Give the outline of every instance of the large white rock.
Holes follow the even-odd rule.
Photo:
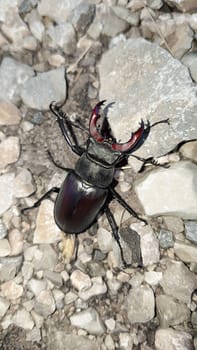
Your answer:
[[[62,236],[62,234],[60,230],[55,223],[54,218],[53,210],[54,206],[53,202],[47,199],[47,200],[43,201],[40,205],[36,222],[36,229],[35,229],[33,242],[41,244],[42,243],[49,243],[47,244],[55,243],[61,240]]]
[[[120,42],[110,50],[103,54],[99,67],[100,81],[100,100],[106,99],[110,105],[107,111],[107,115],[117,140],[126,141],[130,136],[132,131],[135,131],[139,127],[139,123],[142,118],[145,122],[148,118],[152,124],[157,121],[168,118],[170,119],[170,126],[163,124],[154,127],[144,144],[137,153],[138,154],[145,157],[162,155],[173,149],[178,143],[184,140],[197,139],[197,120],[196,115],[197,111],[196,88],[192,81],[187,68],[174,58],[164,49],[141,38],[136,39],[130,39]]]
[[[160,168],[152,171],[145,175],[135,183],[135,189],[147,215],[151,216],[160,215],[165,215],[178,216],[184,219],[197,219],[197,166],[189,161],[184,161],[173,164],[168,168]]]

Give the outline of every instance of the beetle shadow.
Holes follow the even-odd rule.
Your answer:
[[[115,138],[112,131],[111,126],[108,119],[108,114],[109,110],[115,102],[112,102],[108,104],[102,109],[101,117],[101,121],[100,125],[99,130],[102,136],[107,139],[113,139],[111,140],[115,141]]]
[[[117,102],[113,101],[115,102],[111,102],[106,105],[103,110],[105,116],[106,118],[109,111],[109,109],[113,107],[113,105]]]

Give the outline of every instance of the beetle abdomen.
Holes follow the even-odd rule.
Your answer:
[[[99,212],[103,206],[106,200],[108,194],[108,190],[99,188],[95,186],[92,186],[84,182],[80,177],[76,175],[74,171],[70,171],[61,187],[56,200],[54,208],[54,214],[56,223],[63,232],[68,233],[79,233],[85,231],[93,222],[96,218]]]

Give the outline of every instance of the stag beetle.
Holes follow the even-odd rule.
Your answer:
[[[54,207],[54,216],[56,224],[63,232],[71,234],[79,234],[89,228],[95,221],[101,212],[105,213],[111,227],[113,235],[119,247],[123,264],[127,267],[127,262],[125,261],[119,235],[118,228],[113,215],[108,205],[111,200],[115,199],[133,216],[147,224],[147,222],[136,213],[114,189],[114,179],[115,171],[131,154],[138,147],[142,144],[148,135],[151,127],[159,123],[168,122],[168,120],[162,120],[152,125],[148,122],[145,124],[142,120],[137,131],[131,134],[130,139],[124,143],[118,143],[112,134],[109,124],[104,118],[102,127],[98,130],[97,122],[100,117],[100,109],[106,100],[104,100],[97,103],[92,112],[89,123],[89,135],[86,150],[78,145],[77,139],[73,133],[73,124],[61,108],[63,106],[53,102],[50,105],[50,110],[55,116],[64,137],[70,149],[80,157],[77,162],[74,170],[60,167],[68,171],[65,179],[60,188],[56,187],[52,188],[39,199],[33,206],[23,209],[23,211],[39,206],[42,200],[46,199],[53,192],[58,193]],[[148,160],[155,165],[153,158]],[[144,159],[137,157],[142,161]]]

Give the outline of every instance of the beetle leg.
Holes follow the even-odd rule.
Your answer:
[[[109,187],[109,189],[112,195],[112,197],[118,201],[131,215],[135,217],[139,220],[143,222],[147,225],[147,221],[139,216],[124,200],[115,190],[113,187]]]
[[[77,139],[72,128],[72,123],[66,118],[66,114],[65,114],[57,103],[52,102],[49,107],[52,113],[56,116],[58,124],[65,139],[68,145],[72,150],[75,153],[80,156],[81,156],[84,151],[78,144]],[[74,142],[72,142],[71,138],[72,136]],[[66,126],[65,128],[65,124],[66,122]],[[67,126],[67,130],[66,128]]]
[[[58,168],[63,170],[66,171],[70,171],[71,169],[70,168],[66,168],[62,166],[62,165],[57,162],[56,161],[53,157],[50,151],[48,149],[47,151],[48,155],[53,164]]]
[[[124,258],[123,251],[122,247],[120,243],[120,237],[118,233],[118,227],[115,220],[113,215],[109,208],[110,207],[105,207],[105,209],[104,209],[109,223],[111,227],[113,236],[117,243],[119,247],[122,261],[125,268],[129,266],[131,265],[127,263]]]
[[[143,162],[143,163],[139,171],[138,171],[139,173],[143,171],[145,169],[146,165],[150,165],[150,164],[155,166],[158,167],[168,168],[169,167],[168,163],[160,164],[154,157],[144,158],[131,154],[130,156],[131,156],[137,159],[138,160]]]
[[[60,189],[61,188],[55,187],[53,187],[48,191],[40,198],[35,202],[32,206],[21,209],[21,211],[22,215],[25,211],[39,207],[39,206],[43,200],[44,200],[50,196],[52,192],[58,193]]]

